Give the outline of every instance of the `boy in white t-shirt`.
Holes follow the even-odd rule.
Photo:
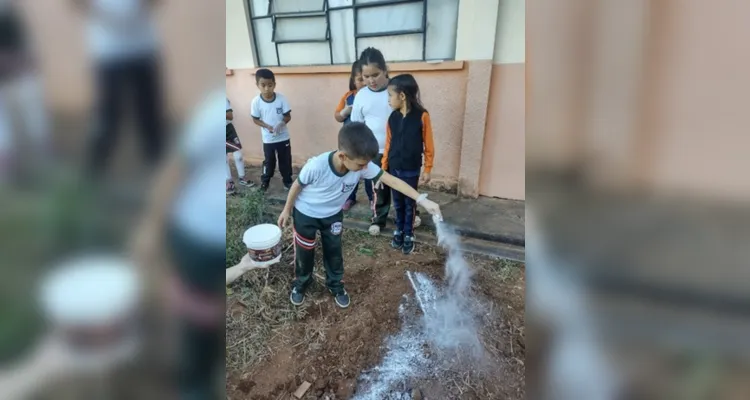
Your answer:
[[[426,194],[420,194],[406,183],[382,170],[371,161],[379,155],[379,145],[372,131],[363,123],[353,122],[342,127],[338,136],[338,150],[324,153],[307,161],[290,190],[285,207],[278,219],[278,225],[283,228],[291,216],[294,221],[295,261],[295,279],[290,297],[292,304],[301,305],[305,297],[304,292],[312,281],[316,232],[321,232],[324,263],[327,277],[326,285],[340,308],[347,308],[350,303],[350,298],[343,286],[342,280],[344,269],[341,240],[343,216],[342,207],[361,178],[370,179],[375,183],[381,181],[393,189],[415,200],[430,213],[440,216],[440,206],[426,198]]]
[[[282,94],[275,92],[275,75],[269,69],[259,69],[256,73],[256,83],[261,93],[252,100],[251,115],[255,124],[261,127],[261,131],[263,143],[264,158],[261,182],[261,190],[265,192],[268,188],[278,160],[279,173],[281,173],[284,187],[289,190],[292,184],[292,162],[289,132],[287,125],[291,119],[291,109],[286,99]]]

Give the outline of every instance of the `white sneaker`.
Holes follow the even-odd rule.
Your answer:
[[[380,227],[377,225],[371,225],[369,228],[369,234],[373,236],[378,236],[380,233]]]
[[[415,216],[413,226],[413,228],[418,228],[421,224],[421,218],[419,216]]]

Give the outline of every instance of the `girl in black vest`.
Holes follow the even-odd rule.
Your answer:
[[[418,84],[412,75],[404,74],[392,78],[388,85],[388,101],[393,111],[388,120],[386,134],[385,150],[382,160],[382,168],[394,176],[406,182],[416,190],[422,174],[423,184],[430,181],[434,158],[434,144],[430,117],[420,100]],[[417,216],[415,202],[399,193],[394,191],[392,195],[394,208],[396,212],[396,227],[391,245],[397,249],[402,249],[404,254],[410,254],[414,249],[414,221]]]

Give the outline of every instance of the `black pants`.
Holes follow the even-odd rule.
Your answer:
[[[374,194],[375,206],[371,223],[373,225],[378,225],[382,231],[386,226],[387,220],[391,204],[391,188],[385,185],[383,185],[382,189],[376,189]],[[375,160],[372,161],[377,165],[381,167],[382,154],[379,154]]]
[[[418,215],[416,201],[395,190],[392,190],[393,202],[393,206],[395,210],[396,218],[396,229],[407,236],[413,236],[414,219]],[[418,186],[420,174],[419,170],[410,171],[398,170],[391,170],[391,174],[395,177],[400,179],[416,190]]]
[[[300,291],[304,291],[312,281],[314,262],[315,240],[317,231],[321,233],[324,264],[326,272],[326,287],[334,293],[340,293],[343,289],[342,281],[344,270],[342,250],[342,232],[343,210],[332,216],[323,219],[313,218],[302,213],[295,208],[293,214],[295,249],[295,275],[294,286]]]
[[[293,183],[292,176],[292,162],[290,140],[276,143],[264,143],[263,146],[264,153],[263,172],[261,180],[263,185],[267,186],[274,175],[278,158],[278,166],[284,185],[290,185]]]
[[[118,131],[122,128],[124,105],[129,105],[134,108],[140,133],[143,153],[147,162],[152,165],[157,162],[163,151],[163,114],[158,60],[153,56],[102,63],[96,67],[96,112],[88,152],[87,170],[94,175],[98,175],[111,157],[117,143]]]
[[[365,180],[365,191],[368,198],[368,202],[373,200],[373,191],[372,184],[371,180]],[[357,194],[358,192],[359,184],[358,182],[349,198],[348,199],[352,201],[356,201]]]
[[[180,339],[179,368],[177,376],[179,399],[218,399],[216,379],[218,375],[216,370],[225,356],[225,338],[224,323],[213,326],[206,326],[195,323],[182,316],[180,323]],[[168,243],[179,279],[184,285],[208,298],[221,300],[226,296],[225,287],[226,250],[216,246],[208,246],[173,227],[168,232]]]

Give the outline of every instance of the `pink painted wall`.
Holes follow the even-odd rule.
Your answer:
[[[161,0],[161,4],[157,6],[157,22],[164,44],[163,58],[165,94],[173,116],[182,117],[190,113],[194,105],[201,100],[207,91],[221,84],[225,61],[225,46],[219,45],[225,41],[225,9],[207,1],[195,1]],[[26,0],[21,3],[31,29],[31,34],[38,51],[46,84],[47,102],[55,112],[78,114],[88,111],[92,100],[91,63],[85,52],[84,20],[69,1]]]
[[[290,127],[293,161],[297,165],[301,165],[310,157],[337,148],[336,136],[341,125],[334,120],[333,113],[340,98],[348,90],[348,74],[277,74],[277,91],[284,94],[291,104],[293,117]],[[465,70],[452,71],[426,71],[413,73],[419,83],[423,102],[432,117],[436,150],[436,158],[433,176],[436,181],[451,185],[456,183],[459,167],[465,97]],[[258,92],[252,70],[235,70],[234,75],[226,77],[226,91],[235,111],[235,125],[242,140],[246,158],[253,163],[262,160],[262,148],[259,128],[253,124],[250,115],[250,104]]]
[[[486,196],[525,200],[525,64],[494,64],[492,70],[491,84],[486,129],[482,157],[479,187],[480,194]]]
[[[750,49],[745,40],[737,39],[750,36],[750,27],[746,17],[750,12],[750,1],[737,1],[664,0],[653,2],[648,73],[648,85],[645,96],[649,101],[648,136],[641,142],[650,159],[639,173],[656,188],[695,192],[708,192],[718,196],[742,199],[750,198],[750,180],[743,177],[750,168],[750,137],[747,133],[750,122],[748,107],[750,92]]]

